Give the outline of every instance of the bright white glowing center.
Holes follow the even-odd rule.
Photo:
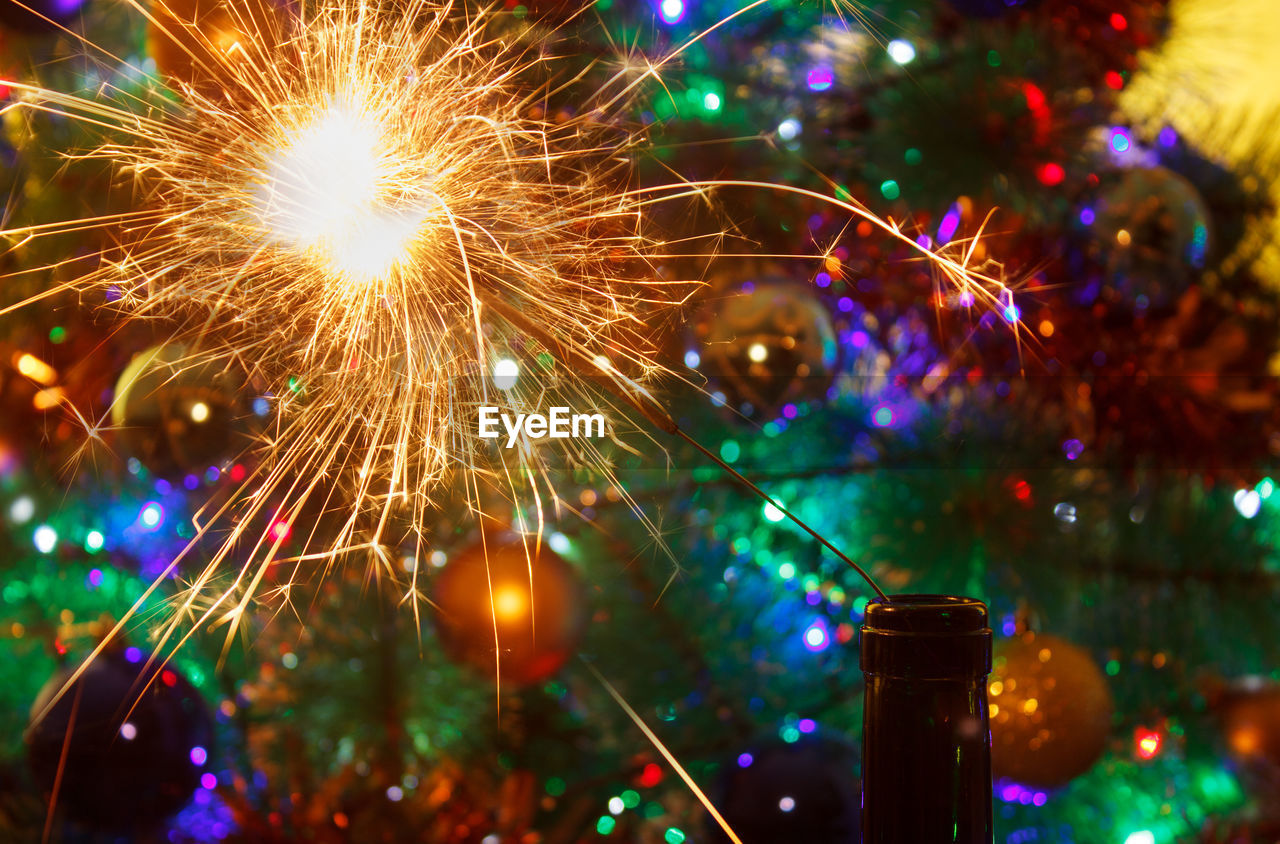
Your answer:
[[[253,187],[254,210],[276,243],[320,256],[329,268],[353,280],[364,281],[384,277],[407,259],[427,215],[427,203],[420,201],[406,205],[390,168],[381,125],[353,106],[336,103],[291,135],[266,157],[265,165]]]

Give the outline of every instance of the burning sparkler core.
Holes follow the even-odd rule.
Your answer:
[[[341,97],[323,111],[311,118],[310,122],[284,135],[276,147],[264,155],[263,164],[250,182],[255,216],[276,244],[316,259],[319,271],[363,282],[384,280],[392,271],[405,268],[413,258],[411,254],[437,202],[431,197],[429,175],[423,174],[419,196],[410,196],[394,181],[394,163],[386,160],[390,154],[381,123]]]

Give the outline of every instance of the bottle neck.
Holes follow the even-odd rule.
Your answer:
[[[932,595],[905,595],[868,605],[859,649],[866,682],[863,729],[863,844],[989,844],[993,843],[991,752],[986,676],[991,666],[991,639],[986,606],[974,599]]]
[[[985,678],[975,677],[965,679],[911,678],[867,674],[863,730],[863,844],[919,844],[923,843],[990,844],[993,840],[989,726]]]

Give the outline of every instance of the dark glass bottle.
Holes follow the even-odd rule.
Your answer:
[[[970,598],[930,595],[901,595],[868,604],[859,644],[866,686],[863,728],[863,844],[993,844],[990,742],[986,679],[991,667],[992,637],[985,604]]]

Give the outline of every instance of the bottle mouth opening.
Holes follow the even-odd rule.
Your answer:
[[[988,629],[988,610],[983,602],[970,597],[932,594],[892,595],[888,601],[876,600],[866,606],[863,628],[906,633],[979,633]]]

